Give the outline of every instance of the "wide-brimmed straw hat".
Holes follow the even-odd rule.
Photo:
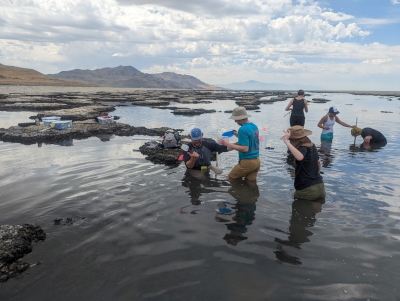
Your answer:
[[[288,139],[299,139],[312,134],[312,131],[303,128],[305,127],[296,125],[288,129],[289,131],[290,129],[290,138]],[[282,140],[286,137],[284,136],[280,138]]]
[[[233,111],[231,116],[230,119],[237,120],[241,120],[245,119],[249,117],[251,117],[251,115],[248,115],[246,110],[245,107],[236,107]]]

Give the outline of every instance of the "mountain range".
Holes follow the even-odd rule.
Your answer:
[[[91,70],[76,69],[68,71],[63,71],[57,74],[48,74],[50,77],[62,80],[75,81],[93,84],[101,86],[135,88],[152,88],[175,89],[203,89],[220,90],[220,88],[207,84],[192,76],[186,75],[182,75],[171,72],[167,72],[156,74],[150,74],[144,73],[131,66],[119,66],[114,68],[106,68]]]
[[[0,85],[28,85],[51,86],[93,86],[92,84],[73,82],[61,80],[49,77],[35,70],[31,69],[17,67],[0,64]]]
[[[301,89],[312,90],[322,90],[323,88],[315,86],[308,85],[294,84],[270,83],[266,83],[260,82],[253,80],[248,80],[250,81],[243,82],[239,82],[228,84],[217,84],[216,86],[227,89],[238,90],[297,90]]]

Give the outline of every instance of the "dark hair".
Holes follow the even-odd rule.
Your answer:
[[[304,90],[299,90],[298,93],[298,95],[304,95]]]

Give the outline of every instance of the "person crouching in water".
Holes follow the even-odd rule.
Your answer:
[[[281,138],[287,146],[289,151],[293,154],[296,163],[295,170],[295,177],[294,186],[296,190],[294,196],[295,199],[300,199],[314,201],[324,199],[326,195],[323,180],[320,174],[321,164],[316,147],[312,141],[307,136],[312,135],[311,131],[305,129],[301,126],[294,126],[285,131],[283,131],[285,135]]]
[[[341,125],[345,127],[355,128],[357,126],[353,125],[350,125],[340,120],[338,116],[336,115],[340,113],[335,106],[329,108],[329,110],[328,114],[321,118],[321,119],[318,124],[318,127],[322,128],[321,139],[321,141],[332,141],[333,137],[333,127],[335,123],[336,122]]]
[[[371,143],[375,147],[382,147],[386,145],[387,143],[386,137],[380,132],[374,129],[368,127],[363,129],[356,127],[355,127],[351,130],[351,134],[354,138],[360,135],[363,139],[363,144],[366,149],[372,148],[371,147]]]

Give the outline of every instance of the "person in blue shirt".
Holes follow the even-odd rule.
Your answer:
[[[244,107],[237,107],[233,110],[231,118],[240,126],[239,131],[234,131],[235,136],[239,138],[237,143],[231,143],[228,139],[224,140],[220,138],[218,140],[219,143],[225,146],[229,149],[233,149],[239,151],[239,163],[233,168],[229,174],[229,180],[236,179],[246,178],[246,180],[255,181],[259,170],[260,170],[259,147],[259,131],[256,125],[247,119],[252,115],[248,115]]]

